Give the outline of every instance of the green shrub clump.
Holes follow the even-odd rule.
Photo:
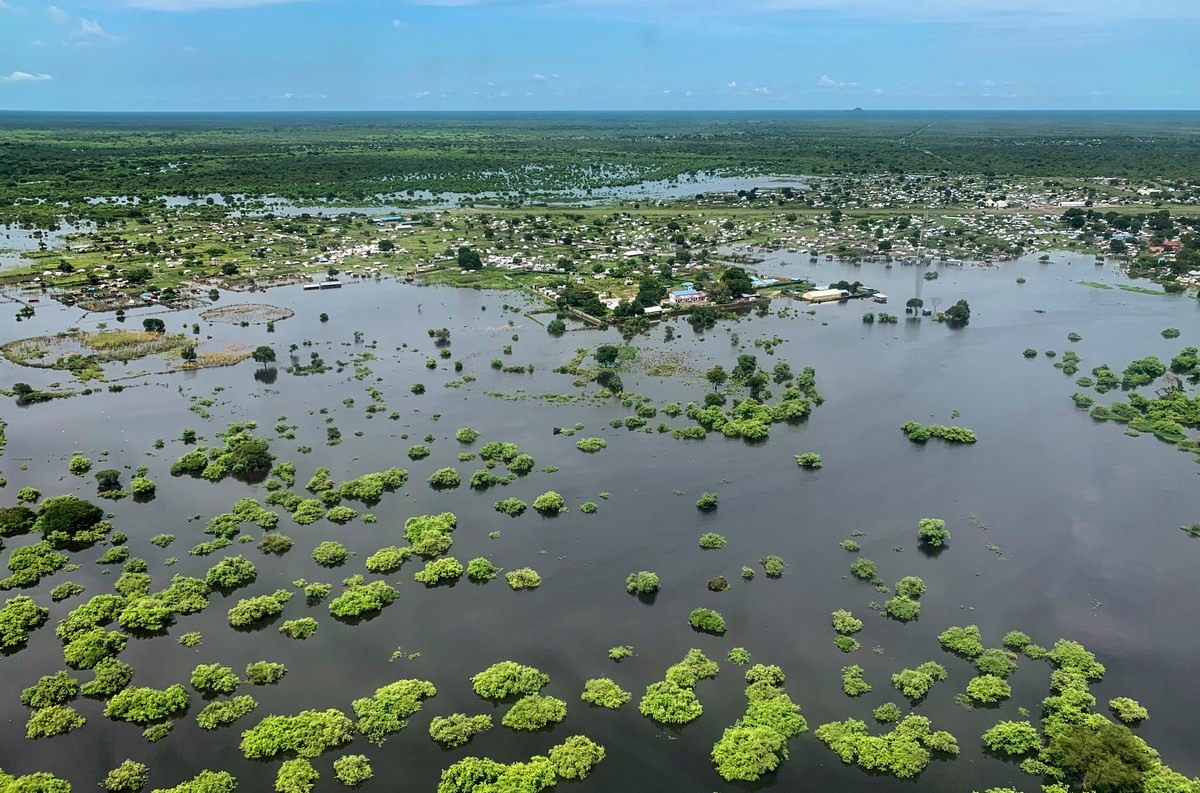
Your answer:
[[[144,787],[149,777],[149,769],[146,765],[127,759],[108,773],[102,785],[110,793],[136,793]]]
[[[994,752],[1011,756],[1021,756],[1040,749],[1042,745],[1041,737],[1037,729],[1027,721],[1014,722],[1010,721],[1001,721],[983,733],[982,739],[988,749]]]
[[[530,567],[521,568],[505,573],[506,580],[512,589],[516,590],[539,587],[541,583],[541,578],[539,574]]]
[[[584,702],[600,707],[612,709],[618,709],[632,698],[631,694],[625,691],[610,678],[596,678],[586,681],[581,698]]]
[[[373,770],[367,756],[359,754],[360,755],[347,755],[336,759],[333,764],[336,778],[346,786],[354,787],[370,779],[373,775]]]
[[[485,699],[499,700],[516,695],[524,696],[538,693],[549,681],[549,676],[532,667],[524,666],[512,661],[502,661],[474,675],[471,680],[475,693]]]
[[[533,508],[543,515],[553,515],[566,511],[565,500],[561,495],[554,491],[549,491],[537,497],[533,503]]]
[[[957,755],[959,750],[954,737],[945,731],[931,731],[929,718],[911,715],[902,720],[887,734],[880,736],[869,736],[866,723],[853,719],[821,725],[815,732],[816,737],[837,753],[844,763],[858,765],[868,771],[885,773],[903,779],[914,777],[923,771],[931,758],[931,751]]]
[[[784,573],[785,563],[781,557],[776,555],[768,555],[760,559],[760,563],[763,567],[768,578],[780,578]]]
[[[314,758],[332,748],[336,748],[350,742],[355,736],[355,724],[341,711],[334,709],[323,711],[307,710],[293,716],[272,715],[265,718],[254,727],[243,733],[240,747],[247,759],[264,759],[287,753],[294,753],[301,758]]]
[[[716,533],[708,532],[701,535],[699,542],[700,548],[711,549],[719,549],[726,546],[727,542],[725,537]]]
[[[810,452],[795,456],[796,463],[799,467],[807,469],[820,469],[823,465],[822,459],[820,454]]]
[[[478,582],[486,582],[497,576],[500,570],[494,566],[491,561],[483,557],[477,557],[468,561],[467,570],[467,575],[470,580]]]
[[[977,677],[968,682],[966,689],[966,694],[970,699],[983,703],[993,703],[1001,701],[1011,696],[1011,686],[1001,677],[985,674]]]
[[[789,739],[807,730],[808,726],[799,709],[781,689],[785,677],[779,668],[757,665],[746,673],[748,685],[745,692],[748,703],[745,714],[726,730],[713,747],[711,757],[718,774],[728,781],[755,781],[765,774],[775,770],[788,756],[786,743]]]
[[[145,687],[126,688],[116,693],[109,701],[104,710],[104,715],[108,718],[140,725],[144,725],[164,719],[187,710],[189,703],[189,696],[182,685],[176,684],[162,690]]]
[[[696,502],[696,507],[702,511],[710,511],[714,509],[718,506],[719,499],[718,495],[714,493],[704,492]]]
[[[964,627],[952,626],[939,635],[938,639],[942,646],[947,650],[967,658],[974,659],[983,654],[984,650],[981,639],[981,633],[977,625],[969,625]]]
[[[264,661],[259,661],[248,664],[245,671],[246,682],[255,685],[268,685],[278,682],[286,673],[286,668],[284,664]]]
[[[431,487],[435,489],[453,489],[459,487],[461,483],[461,476],[454,468],[448,467],[444,467],[439,469],[429,476],[428,482]]]
[[[211,702],[197,714],[197,721],[200,727],[207,730],[212,730],[232,723],[256,709],[259,704],[252,696],[242,695],[231,699]]]
[[[461,563],[453,557],[445,557],[427,562],[424,569],[414,574],[414,579],[428,587],[432,587],[444,582],[456,580],[462,576],[464,569]]]
[[[231,668],[216,663],[197,665],[191,675],[191,686],[202,694],[232,694],[239,686],[241,681]]]
[[[938,548],[945,546],[950,539],[950,533],[945,528],[945,520],[930,518],[919,519],[919,542],[929,547]]]
[[[603,438],[583,438],[576,442],[576,447],[581,451],[587,453],[594,453],[606,448],[607,443]]]
[[[527,509],[527,504],[519,499],[510,497],[496,502],[494,506],[495,510],[511,517],[516,517],[520,515]]]
[[[627,577],[626,588],[628,593],[638,595],[644,595],[652,594],[658,591],[660,587],[659,577],[655,573],[647,571],[633,572]]]
[[[863,622],[853,616],[851,612],[840,609],[832,612],[832,625],[837,633],[847,635],[856,633],[862,630],[863,626]]]
[[[380,611],[395,600],[399,593],[395,588],[383,581],[374,581],[349,587],[344,593],[330,602],[329,611],[333,616],[346,619],[353,619],[372,612]]]
[[[713,610],[705,608],[696,608],[689,616],[689,623],[695,630],[720,635],[726,632],[726,623],[719,613]]]
[[[375,553],[368,557],[365,563],[366,569],[370,572],[380,574],[392,573],[401,567],[413,553],[413,549],[407,547],[389,546],[380,549]]]
[[[256,622],[276,616],[283,612],[284,604],[293,596],[290,591],[280,589],[273,594],[240,600],[228,613],[229,624],[233,627],[246,627]]]
[[[893,675],[892,680],[893,686],[911,701],[916,702],[924,698],[936,683],[946,679],[947,673],[945,668],[935,662],[930,661],[920,665],[914,669],[905,669]]]
[[[855,697],[860,696],[871,691],[872,687],[863,678],[864,671],[862,667],[858,665],[853,665],[842,668],[842,684],[843,690],[848,696]]]
[[[566,716],[567,707],[565,701],[555,698],[534,693],[523,697],[515,702],[502,719],[502,725],[515,730],[534,731],[542,729],[551,724],[561,722]]]
[[[462,713],[456,713],[446,717],[434,717],[431,722],[429,732],[432,739],[447,749],[456,748],[465,744],[477,733],[492,729],[493,721],[491,715],[468,716]]]
[[[286,620],[280,628],[279,632],[293,639],[304,640],[314,635],[318,628],[318,623],[316,619],[309,617],[305,617],[294,620]]]
[[[1109,708],[1119,720],[1127,724],[1140,722],[1149,718],[1148,710],[1135,700],[1127,697],[1118,697],[1108,701]]]

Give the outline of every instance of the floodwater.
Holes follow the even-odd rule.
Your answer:
[[[781,175],[755,175],[733,176],[717,172],[701,172],[669,179],[647,180],[624,186],[584,189],[459,192],[418,190],[376,195],[374,204],[358,206],[319,203],[305,204],[272,195],[253,197],[242,193],[231,196],[238,202],[248,202],[252,208],[236,210],[232,215],[273,213],[282,216],[292,216],[304,213],[335,215],[351,213],[377,214],[390,212],[438,210],[452,208],[466,201],[482,205],[524,197],[525,204],[568,201],[573,205],[605,204],[617,200],[668,200],[694,197],[700,194],[788,188],[799,190],[810,190],[809,177]],[[158,198],[169,208],[205,204],[229,206],[225,196],[215,193],[196,197],[173,195]],[[136,197],[94,197],[88,203],[141,204]]]
[[[847,768],[809,732],[792,740],[782,769],[754,785],[723,784],[707,759],[713,744],[744,709],[742,670],[724,659],[730,647],[746,646],[756,662],[779,664],[811,727],[852,716],[871,723],[871,708],[902,699],[889,685],[891,673],[935,658],[950,674],[916,710],[958,737],[961,756],[930,763],[920,789],[949,793],[1038,783],[980,748],[979,734],[1023,705],[1036,714],[1049,686],[1049,666],[1024,659],[1012,679],[1014,696],[998,707],[967,711],[954,702],[974,667],[940,649],[935,637],[948,626],[977,623],[989,647],[1017,628],[1047,647],[1062,636],[1083,642],[1109,670],[1092,690],[1101,707],[1115,695],[1138,698],[1153,717],[1137,729],[1177,772],[1200,775],[1194,741],[1200,690],[1186,683],[1197,651],[1195,562],[1200,546],[1176,528],[1196,521],[1194,462],[1168,444],[1092,420],[1068,398],[1079,389],[1046,358],[1023,359],[1025,347],[1079,352],[1081,372],[1151,354],[1167,359],[1200,336],[1200,308],[1194,299],[1082,287],[1080,280],[1120,283],[1121,277],[1087,258],[1058,254],[1048,266],[1029,258],[990,269],[941,267],[938,281],[915,281],[917,268],[819,263],[781,253],[757,268],[764,275],[860,280],[891,295],[888,307],[861,301],[815,307],[779,300],[787,315],[723,323],[699,336],[681,321],[668,343],[661,324],[634,342],[650,363],[670,354],[699,371],[748,351],[764,365],[814,366],[825,402],[803,425],[773,427],[769,441],[754,445],[716,435],[699,442],[608,427],[631,412],[614,401],[549,402],[534,395],[575,393],[570,377],[551,372],[578,348],[619,340],[615,331],[570,332],[557,339],[503,303],[527,304],[521,295],[367,282],[320,293],[289,286],[251,297],[223,293],[219,304],[262,300],[296,309],[271,335],[263,327],[204,326],[220,342],[274,345],[284,366],[289,343],[345,363],[376,341],[371,376],[355,381],[353,368],[299,379],[281,370],[269,386],[256,378],[257,364],[124,381],[133,388],[23,408],[4,402],[8,444],[0,463],[10,500],[21,486],[93,496],[95,480],[68,475],[67,458],[79,449],[101,468],[148,466],[159,492],[152,503],[103,502],[161,588],[176,573],[200,575],[224,554],[244,553],[259,566],[257,582],[177,622],[164,637],[132,639],[121,657],[136,668],[135,685],[186,683],[195,664],[282,660],[290,671],[277,687],[243,687],[261,706],[234,726],[207,733],[195,725],[200,695],[166,740],[148,745],[134,726],[104,719],[101,701],[76,702],[89,723],[69,736],[27,742],[20,691],[63,665],[53,625],[83,598],[52,605],[47,590],[68,578],[88,587],[84,597],[110,591],[117,575],[93,564],[103,547],[73,554],[82,570],[54,575],[28,593],[52,613],[22,651],[0,660],[0,766],[12,774],[51,769],[85,791],[127,756],[151,766],[151,788],[169,787],[207,768],[229,770],[247,791],[270,791],[279,762],[247,762],[238,749],[240,733],[268,714],[340,707],[400,678],[430,679],[439,692],[380,748],[358,741],[344,751],[368,755],[377,776],[365,789],[433,791],[441,770],[467,754],[520,761],[578,733],[605,745],[608,757],[579,788],[587,791],[902,790],[912,785]],[[280,459],[296,461],[298,490],[320,465],[339,480],[396,465],[410,470],[409,483],[371,508],[379,523],[295,525],[285,514],[278,528],[297,542],[282,558],[237,544],[210,558],[187,556],[210,517],[266,490],[230,479],[218,484],[168,475],[186,426],[213,442],[228,422],[254,419]],[[404,518],[447,510],[460,518],[451,554],[462,561],[484,554],[506,570],[531,565],[544,577],[539,590],[512,592],[502,580],[427,589],[413,581],[417,559],[392,576],[402,596],[380,614],[353,627],[294,597],[282,617],[253,632],[231,630],[224,614],[241,597],[269,593],[299,578],[337,584],[381,546],[401,543]],[[568,719],[545,733],[517,733],[498,725],[505,710],[473,695],[468,677],[505,658],[534,665],[552,677],[544,692],[568,701]],[[512,441],[557,473],[534,472],[503,488],[434,492],[424,482],[437,467],[455,466],[467,479],[479,462],[458,462],[454,430],[466,425],[483,433],[472,450],[491,440]],[[685,728],[661,729],[636,712],[641,692],[693,646],[721,663],[721,674],[696,686],[705,715]],[[884,597],[847,574],[853,557],[837,545],[857,529],[863,552],[889,582],[919,574],[928,586],[919,620],[906,625],[881,619],[867,605]],[[497,725],[462,748],[445,752],[427,737],[430,718],[455,712],[493,713]],[[662,404],[703,399],[700,375],[661,378],[623,371],[624,386]],[[925,301],[969,299],[973,318],[963,329],[903,317],[903,302],[919,284]],[[43,303],[32,320],[9,326],[5,340],[113,320]],[[907,420],[969,426],[980,439],[970,447],[910,443],[897,428]],[[491,505],[510,495],[527,501],[553,488],[573,510],[554,518],[502,516]],[[578,699],[585,679],[610,676],[635,696],[621,711],[594,710]],[[865,621],[860,650],[846,656],[835,648],[829,614],[848,608]],[[916,524],[921,517],[942,517],[954,538],[936,558],[916,550]],[[642,568],[658,572],[664,587],[651,605],[625,594],[624,578]],[[698,605],[720,610],[730,627],[724,638],[693,633],[685,620]],[[317,567],[308,553],[326,539],[338,539],[356,554],[334,571]],[[840,668],[861,664],[874,691],[852,700],[840,690]],[[276,632],[283,620],[309,615],[321,622],[315,637],[295,642]],[[65,376],[3,363],[2,380],[41,386]],[[435,349],[426,329],[449,327],[454,357],[426,370]],[[399,419],[366,418],[366,385],[380,388]],[[789,564],[783,579],[767,580],[756,561],[777,553]],[[335,791],[331,752],[316,761],[320,791]],[[896,325],[863,325],[861,313],[881,309],[902,315]],[[533,375],[507,374],[489,367],[492,358],[537,366]],[[702,551],[696,538],[707,530],[728,536],[726,549]],[[573,445],[581,436],[605,437],[608,449],[586,456]],[[211,422],[188,410],[188,396],[212,397]],[[411,462],[404,451],[433,433],[432,456]],[[720,507],[707,515],[693,507],[702,490],[719,493]],[[821,452],[824,469],[800,471],[792,455]],[[324,408],[342,433],[342,445],[326,447]],[[617,664],[607,659],[607,648],[629,644],[637,654]],[[478,380],[451,388],[455,358]],[[729,592],[709,593],[704,581],[719,574],[731,579]],[[275,438],[276,421],[299,425],[294,442]],[[787,340],[769,357],[752,342],[777,336]],[[175,639],[201,630],[204,643],[186,650]],[[165,550],[147,541],[162,531],[180,538]],[[167,316],[171,330],[192,323],[192,312]],[[552,434],[579,421],[587,427],[573,438]],[[742,564],[760,569],[750,583],[737,576]],[[421,657],[388,662],[397,646]],[[594,516],[574,509],[588,499],[600,504]],[[1168,325],[1184,331],[1178,340],[1159,336]]]

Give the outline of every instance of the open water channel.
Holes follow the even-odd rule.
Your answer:
[[[1079,352],[1082,374],[1154,353],[1164,360],[1200,340],[1198,301],[1082,286],[1080,280],[1120,283],[1122,277],[1084,257],[1057,254],[1048,266],[1029,258],[990,269],[941,268],[941,279],[921,283],[924,299],[970,300],[972,321],[963,329],[902,317],[916,268],[837,265],[779,253],[757,268],[764,275],[859,280],[892,295],[888,307],[858,301],[816,307],[776,300],[788,313],[721,324],[699,336],[680,320],[668,342],[662,324],[633,342],[646,362],[681,361],[682,375],[654,378],[636,365],[622,374],[626,390],[681,403],[704,398],[703,370],[749,351],[764,365],[814,366],[825,402],[800,426],[774,425],[768,441],[754,445],[713,435],[699,442],[608,427],[631,412],[613,400],[548,401],[536,395],[578,393],[567,376],[551,372],[579,348],[620,341],[616,331],[572,331],[559,338],[501,304],[528,304],[521,295],[367,282],[318,293],[287,286],[258,296],[223,294],[220,302],[265,301],[297,311],[270,335],[263,326],[204,326],[214,341],[276,346],[281,367],[270,385],[255,377],[258,364],[122,381],[131,388],[22,408],[4,401],[6,505],[23,485],[95,498],[95,480],[67,473],[69,454],[81,450],[100,468],[148,465],[159,492],[150,503],[102,502],[161,588],[176,573],[200,576],[223,555],[244,553],[259,567],[257,582],[177,621],[166,636],[132,639],[121,657],[136,668],[135,685],[186,683],[195,664],[282,661],[289,671],[277,686],[243,687],[261,706],[234,726],[207,733],[195,724],[200,695],[166,740],[148,745],[137,727],[103,718],[103,701],[77,701],[89,723],[67,736],[28,742],[20,691],[64,666],[54,624],[88,596],[110,591],[118,573],[93,564],[102,547],[72,555],[83,569],[49,577],[29,593],[52,617],[20,651],[0,659],[0,767],[11,774],[50,770],[88,791],[126,756],[151,766],[151,788],[171,787],[205,769],[231,771],[246,791],[270,791],[278,764],[244,760],[239,734],[269,714],[339,707],[400,678],[430,679],[439,692],[380,748],[358,740],[344,751],[369,755],[376,774],[364,789],[434,791],[441,769],[469,754],[510,762],[543,752],[569,735],[584,734],[606,747],[607,757],[578,789],[637,793],[750,789],[880,791],[911,789],[912,784],[847,768],[810,731],[821,723],[853,717],[872,723],[871,708],[903,698],[889,686],[892,673],[934,658],[950,674],[916,710],[959,738],[960,757],[933,761],[918,780],[922,790],[956,793],[1006,784],[1027,791],[1039,782],[982,750],[979,734],[1023,705],[1037,716],[1051,668],[1025,658],[1011,679],[1014,697],[997,707],[966,710],[953,701],[975,670],[939,647],[935,636],[950,625],[979,624],[988,647],[1016,628],[1046,647],[1062,636],[1082,642],[1108,667],[1096,699],[1133,696],[1152,714],[1137,730],[1177,772],[1199,775],[1200,687],[1194,685],[1197,556],[1200,546],[1176,528],[1198,520],[1193,459],[1151,436],[1127,438],[1119,425],[1094,422],[1068,398],[1078,387],[1045,357],[1022,358],[1023,348]],[[396,466],[410,470],[409,483],[371,508],[379,523],[295,525],[285,513],[278,528],[297,543],[279,558],[237,544],[211,557],[188,557],[208,520],[244,497],[266,497],[262,486],[169,476],[185,426],[212,442],[228,422],[254,419],[280,459],[297,462],[297,491],[320,465],[339,480]],[[405,517],[450,510],[460,518],[451,554],[462,561],[484,554],[504,569],[533,566],[544,578],[539,590],[510,592],[503,579],[428,589],[412,580],[417,558],[392,577],[402,596],[379,615],[352,626],[294,597],[280,618],[252,632],[230,629],[225,612],[242,597],[269,593],[300,578],[337,584],[381,546],[402,544]],[[787,672],[786,689],[810,723],[778,772],[749,787],[722,783],[707,758],[713,744],[745,709],[742,670],[724,658],[735,645]],[[473,694],[468,677],[505,658],[536,666],[551,676],[543,692],[568,701],[568,719],[544,733],[516,733],[498,724],[508,705],[492,705]],[[721,663],[720,676],[697,684],[704,715],[681,729],[661,729],[636,712],[642,691],[694,646]],[[505,488],[435,492],[424,481],[437,467],[454,466],[467,478],[479,465],[456,457],[491,440],[513,441],[537,459],[535,471]],[[906,625],[880,618],[867,604],[885,598],[848,574],[853,556],[837,546],[854,531],[887,582],[918,574],[928,586],[919,620]],[[287,346],[308,341],[330,364],[376,345],[369,377],[355,381],[353,369],[300,378],[284,372]],[[492,712],[497,725],[460,749],[444,752],[427,735],[432,716]],[[43,302],[32,321],[5,325],[4,340],[115,321]],[[907,420],[967,426],[980,437],[972,446],[909,443],[898,427]],[[493,510],[495,500],[513,495],[527,502],[553,488],[572,510],[549,519],[530,511],[513,520]],[[583,682],[609,676],[635,695],[620,711],[596,710],[578,700]],[[834,646],[829,612],[840,607],[865,620],[861,649],[846,656]],[[954,539],[936,558],[916,548],[916,524],[921,517],[943,517]],[[657,571],[664,587],[651,605],[625,594],[624,577],[641,569]],[[720,610],[730,627],[724,638],[694,633],[686,617],[698,605]],[[326,539],[338,539],[357,554],[333,571],[315,565],[308,553]],[[863,666],[874,691],[852,700],[840,691],[840,669],[851,662]],[[788,564],[784,577],[741,582],[739,569],[778,553]],[[0,382],[43,385],[67,376],[3,363]],[[316,635],[301,643],[277,633],[282,620],[312,615],[321,623]],[[400,420],[366,416],[366,385],[380,388]],[[453,358],[426,369],[435,348],[426,330],[449,327]],[[53,605],[47,591],[68,578],[87,586],[86,595]],[[494,357],[537,366],[533,375],[506,374],[488,366]],[[335,791],[331,752],[316,761],[320,791]],[[410,461],[404,452],[430,432],[437,438],[427,459]],[[863,311],[882,309],[902,315],[896,325],[862,324]],[[706,530],[726,535],[726,549],[702,551],[696,540]],[[584,435],[606,438],[608,449],[590,456],[574,448]],[[707,515],[693,506],[702,491],[718,492],[721,506]],[[340,446],[325,446],[325,408],[343,434]],[[820,471],[797,469],[793,454],[822,453]],[[478,380],[449,389],[456,358]],[[190,396],[211,397],[210,421],[188,410]],[[276,438],[271,429],[278,420],[299,425],[294,442]],[[616,664],[605,655],[615,645],[634,645],[637,655]],[[173,331],[200,320],[188,312],[163,316]],[[483,433],[467,450],[453,436],[466,425]],[[175,641],[186,631],[202,631],[203,644],[188,650]],[[160,531],[179,535],[166,550],[147,542]],[[709,593],[705,580],[728,576],[731,590]],[[769,357],[753,339],[785,338]],[[570,438],[551,432],[579,422],[587,428]],[[389,662],[397,646],[421,657]],[[576,510],[588,499],[600,505],[594,516]],[[1184,331],[1178,340],[1159,336],[1168,325]],[[13,537],[5,551],[33,540]]]

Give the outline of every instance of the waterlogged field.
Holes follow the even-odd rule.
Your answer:
[[[19,550],[42,539],[19,512],[6,511],[3,556],[13,574],[0,601],[29,596],[47,615],[11,606],[0,665],[0,768],[16,776],[48,772],[86,791],[127,759],[148,766],[148,789],[169,789],[206,771],[233,775],[240,790],[285,789],[330,790],[374,772],[363,788],[437,790],[445,770],[473,755],[473,771],[542,787],[586,774],[582,790],[902,789],[914,773],[927,790],[1037,789],[1055,767],[1025,763],[1089,712],[1124,717],[1175,773],[1200,775],[1191,737],[1200,700],[1186,681],[1199,641],[1190,630],[1195,544],[1177,526],[1195,524],[1195,461],[1162,432],[1090,418],[1073,393],[1106,405],[1153,397],[1170,379],[1140,358],[1170,361],[1198,342],[1195,299],[1122,290],[1123,276],[1070,253],[976,268],[935,266],[941,277],[927,283],[912,268],[828,263],[779,252],[757,267],[763,274],[822,282],[860,279],[894,296],[887,307],[861,300],[810,307],[785,300],[699,332],[680,319],[623,340],[617,330],[547,332],[541,304],[514,292],[412,286],[387,278],[314,293],[290,285],[250,297],[222,292],[217,307],[246,303],[275,324],[206,321],[198,310],[127,315],[135,330],[147,316],[212,347],[271,348],[276,359],[122,379],[126,370],[168,372],[174,352],[109,364],[107,385],[5,359],[0,382],[78,394],[43,404],[2,403],[6,506],[71,494],[99,505],[111,528],[101,525],[36,557]],[[46,303],[1,340],[97,332],[114,318]],[[904,316],[902,297],[920,288],[927,305],[968,299],[972,316],[965,328]],[[1171,791],[1190,787],[1149,761],[1134,773]],[[1076,382],[1105,363],[1119,385],[1102,390]],[[702,413],[721,365],[726,403]],[[100,595],[109,617],[70,613]],[[767,415],[743,401],[753,387],[772,409]],[[862,321],[880,310],[899,313],[898,323]],[[757,440],[694,430],[704,422]],[[594,377],[621,387],[626,398],[608,395]],[[446,777],[442,791],[471,789]]]

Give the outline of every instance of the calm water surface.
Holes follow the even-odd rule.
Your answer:
[[[4,402],[8,444],[1,465],[9,504],[21,486],[93,496],[95,480],[68,475],[65,462],[76,449],[93,458],[96,468],[148,466],[160,489],[154,502],[106,504],[161,587],[176,573],[200,575],[221,557],[188,557],[208,520],[244,496],[266,497],[262,486],[169,477],[183,427],[193,427],[212,444],[228,422],[254,419],[280,459],[298,463],[298,489],[322,465],[339,480],[396,465],[410,470],[409,484],[371,508],[379,523],[279,525],[297,544],[280,558],[234,544],[259,566],[257,582],[177,622],[165,637],[132,640],[121,657],[136,668],[135,685],[185,684],[197,663],[283,660],[290,671],[277,687],[245,687],[261,708],[234,726],[209,733],[196,727],[199,695],[167,739],[148,745],[134,726],[105,720],[100,701],[77,702],[89,724],[69,736],[27,742],[20,691],[63,665],[53,625],[84,598],[51,605],[48,589],[69,578],[87,586],[86,597],[110,590],[117,574],[93,564],[103,547],[75,554],[82,570],[54,575],[28,593],[52,613],[22,651],[0,660],[0,766],[12,773],[52,770],[87,791],[126,756],[151,765],[151,787],[169,787],[205,768],[230,770],[245,791],[270,791],[278,764],[246,761],[238,750],[239,734],[267,714],[339,707],[402,677],[429,679],[440,693],[380,748],[358,741],[346,750],[369,755],[377,776],[365,789],[433,791],[441,770],[468,753],[508,761],[527,758],[574,734],[587,734],[609,753],[581,790],[901,790],[912,785],[847,768],[809,732],[790,741],[790,757],[778,773],[751,787],[722,783],[707,758],[713,744],[744,709],[742,670],[724,659],[730,647],[746,646],[756,662],[779,664],[811,727],[848,716],[870,721],[871,708],[900,699],[889,675],[932,658],[946,665],[950,674],[916,710],[959,738],[960,757],[929,764],[920,788],[949,793],[1006,785],[1028,790],[1037,782],[981,750],[980,733],[1048,695],[1049,667],[1025,659],[1012,679],[1015,696],[998,707],[968,711],[954,703],[974,668],[940,649],[935,636],[950,625],[978,623],[989,647],[1017,628],[1047,647],[1062,636],[1082,641],[1109,669],[1096,699],[1132,695],[1153,714],[1138,730],[1180,773],[1200,774],[1194,743],[1200,689],[1187,683],[1197,650],[1195,563],[1200,546],[1175,528],[1195,521],[1195,463],[1169,445],[1094,422],[1068,398],[1078,388],[1045,358],[1023,359],[1023,348],[1079,352],[1083,375],[1102,362],[1116,369],[1149,353],[1167,359],[1200,337],[1196,300],[1090,288],[1076,281],[1122,281],[1087,257],[1056,256],[1048,266],[1029,259],[988,270],[941,268],[941,279],[917,282],[916,268],[809,263],[803,255],[776,254],[759,268],[762,274],[862,281],[892,295],[889,307],[857,302],[808,308],[781,300],[789,316],[746,319],[697,334],[680,321],[668,343],[661,325],[634,343],[651,363],[665,353],[682,357],[695,372],[668,379],[623,371],[625,387],[663,403],[702,400],[704,369],[755,352],[763,365],[814,366],[825,401],[802,426],[775,426],[758,446],[714,436],[696,443],[608,427],[631,412],[614,401],[554,404],[535,395],[576,393],[569,377],[551,372],[577,349],[619,339],[615,331],[568,333],[557,339],[503,303],[527,303],[521,295],[368,283],[316,294],[290,287],[255,296],[298,312],[269,335],[263,327],[205,326],[215,343],[273,344],[284,366],[289,343],[342,362],[376,342],[369,378],[353,380],[354,368],[301,379],[280,371],[271,385],[255,379],[256,364],[123,381],[132,388],[25,408]],[[231,630],[225,612],[241,598],[270,592],[299,578],[338,584],[380,546],[402,543],[405,517],[446,510],[460,517],[451,554],[463,561],[485,554],[503,568],[534,566],[545,581],[537,591],[511,592],[502,580],[428,589],[412,581],[415,559],[394,576],[402,597],[374,618],[350,627],[296,596],[279,619],[251,632]],[[516,733],[498,725],[505,709],[475,697],[467,678],[504,658],[532,664],[552,677],[544,692],[568,701],[568,720],[543,734]],[[432,470],[451,464],[467,478],[479,462],[458,462],[454,430],[465,425],[483,433],[471,450],[490,440],[511,440],[557,473],[534,473],[488,492],[434,492],[424,484]],[[721,676],[697,685],[705,715],[681,729],[659,729],[635,711],[641,692],[693,646],[722,663]],[[852,557],[837,545],[855,531],[886,581],[919,574],[928,585],[919,621],[904,625],[876,617],[867,605],[884,597],[847,574]],[[924,299],[970,300],[972,323],[960,331],[923,319],[864,326],[861,313],[882,308],[898,314],[919,284]],[[497,726],[459,750],[443,751],[427,737],[430,718],[455,712],[494,713]],[[3,340],[113,320],[43,303],[31,322],[7,325]],[[970,426],[981,439],[972,447],[909,443],[897,428],[909,419]],[[555,518],[502,516],[491,505],[509,495],[529,501],[550,488],[562,493],[573,510]],[[586,679],[608,676],[635,695],[620,712],[592,709],[577,699]],[[846,607],[865,620],[861,650],[847,656],[835,649],[829,613]],[[942,516],[954,538],[936,559],[916,550],[916,521]],[[651,605],[625,595],[624,576],[640,568],[659,572],[664,588]],[[724,638],[697,634],[685,622],[691,608],[718,608],[730,626]],[[325,539],[338,539],[357,554],[334,571],[316,566],[308,552]],[[773,552],[789,564],[783,579],[741,582],[738,570]],[[861,664],[874,691],[854,700],[840,692],[840,668]],[[454,357],[429,372],[424,359],[436,355],[427,328],[450,327]],[[277,633],[281,621],[308,615],[321,622],[315,637],[299,643]],[[44,386],[62,374],[3,364],[2,380]],[[503,374],[487,364],[509,342],[512,363],[535,363],[533,375]],[[365,415],[367,385],[380,388],[399,421]],[[335,791],[331,752],[316,761],[319,791]],[[725,550],[703,551],[696,537],[711,529],[729,537]],[[573,444],[589,434],[608,439],[606,451],[585,456]],[[404,453],[431,432],[433,455],[414,463]],[[720,493],[719,509],[702,515],[693,504],[703,490]],[[213,398],[210,422],[188,410],[190,395]],[[343,433],[342,445],[326,447],[323,407]],[[825,468],[802,472],[792,455],[821,452]],[[276,438],[271,429],[278,420],[300,425],[294,442]],[[620,644],[635,645],[637,655],[615,665],[605,653]],[[734,582],[725,593],[708,593],[703,582],[719,574]],[[455,358],[478,380],[453,389]],[[203,644],[188,650],[175,642],[186,631],[202,631]],[[770,357],[751,342],[776,336],[786,339]],[[160,531],[179,535],[167,550],[147,542]],[[578,422],[587,428],[572,439],[551,432]],[[194,314],[168,315],[169,328],[191,325]],[[601,505],[594,516],[573,509],[587,499]],[[420,658],[388,662],[397,646]],[[1158,335],[1168,325],[1184,331],[1172,341]],[[249,299],[225,293],[221,305]],[[160,368],[144,360],[129,370]]]

